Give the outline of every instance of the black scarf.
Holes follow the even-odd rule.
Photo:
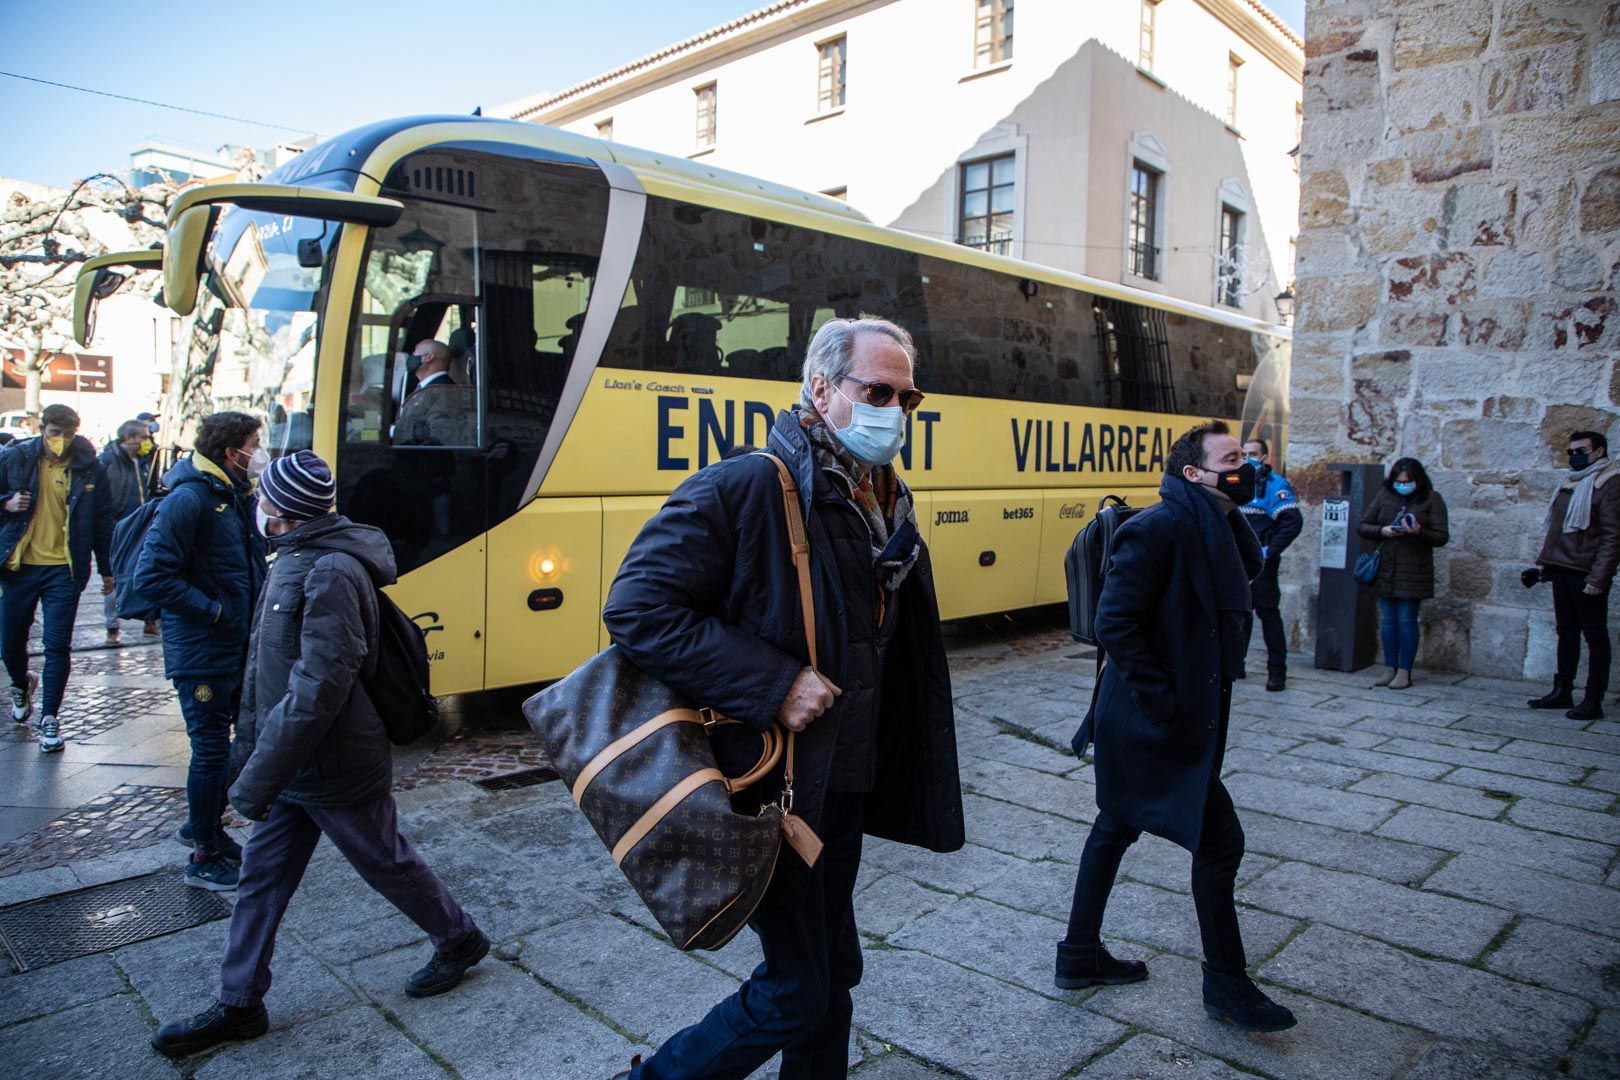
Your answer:
[[[1219,611],[1251,612],[1252,608],[1250,584],[1251,577],[1236,532],[1239,527],[1249,534],[1249,545],[1255,548],[1252,560],[1259,570],[1259,551],[1249,526],[1237,515],[1223,513],[1212,494],[1197,490],[1200,486],[1181,477],[1166,476],[1158,493],[1165,502],[1183,511],[1195,521],[1211,567],[1211,585],[1216,607]]]

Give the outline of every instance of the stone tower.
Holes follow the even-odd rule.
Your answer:
[[[1518,578],[1539,551],[1544,513],[1562,470],[1567,433],[1585,428],[1607,432],[1613,455],[1620,447],[1620,0],[1308,0],[1307,29],[1290,466],[1311,523],[1285,567],[1295,594],[1287,600],[1301,643],[1309,648],[1314,614],[1317,513],[1329,461],[1387,461],[1410,453],[1423,461],[1450,508],[1452,541],[1437,554],[1437,598],[1425,604],[1419,666],[1536,679],[1552,671],[1554,642],[1549,587],[1525,590]]]

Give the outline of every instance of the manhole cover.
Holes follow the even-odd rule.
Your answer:
[[[475,782],[478,786],[491,791],[502,791],[537,785],[559,779],[559,773],[548,767],[537,767],[484,778]]]
[[[231,905],[216,893],[186,886],[179,872],[167,871],[40,899],[0,909],[0,939],[16,971],[21,972],[153,938],[229,916]]]

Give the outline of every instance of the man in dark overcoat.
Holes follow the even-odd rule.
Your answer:
[[[1250,1031],[1277,1031],[1295,1024],[1291,1012],[1268,999],[1248,977],[1233,893],[1245,839],[1232,802],[1220,779],[1234,679],[1242,677],[1251,611],[1250,583],[1263,569],[1260,545],[1239,510],[1253,498],[1254,470],[1224,423],[1213,421],[1193,427],[1169,451],[1159,502],[1128,519],[1116,534],[1094,624],[1105,657],[1090,710],[1073,742],[1077,755],[1093,742],[1098,813],[1082,854],[1066,939],[1058,945],[1056,982],[1064,988],[1138,981],[1148,976],[1145,963],[1115,959],[1101,944],[1099,928],[1123,853],[1146,830],[1192,851],[1192,891],[1205,953],[1203,997],[1208,1014]]]
[[[745,723],[716,729],[713,740],[721,768],[735,776],[759,759],[760,733],[778,721],[797,735],[794,808],[826,845],[812,867],[785,847],[766,895],[749,924],[760,938],[765,960],[736,992],[629,1072],[637,1078],[747,1077],[780,1050],[783,1077],[845,1076],[854,988],[863,968],[851,900],[865,833],[946,853],[962,847],[964,834],[951,693],[929,557],[914,518],[911,494],[890,463],[904,441],[905,417],[919,402],[910,335],[886,320],[833,320],[820,329],[807,351],[800,404],[778,416],[766,446],[795,476],[809,540],[820,671],[810,667],[777,467],[757,454],[740,454],[704,469],[682,483],[632,544],[608,597],[603,619],[614,641],[633,663],[688,699]],[[783,791],[781,768],[738,798],[739,809],[751,812]]]

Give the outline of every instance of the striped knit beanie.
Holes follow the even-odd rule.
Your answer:
[[[335,500],[335,485],[329,466],[312,451],[305,449],[290,455],[274,458],[261,474],[258,493],[284,515],[295,520],[306,521],[320,517],[332,511]]]

